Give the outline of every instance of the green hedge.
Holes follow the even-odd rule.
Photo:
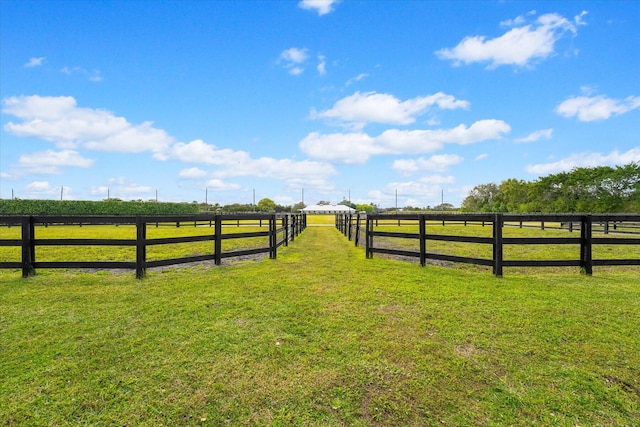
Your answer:
[[[191,203],[170,203],[127,201],[112,200],[106,201],[67,201],[45,200],[0,199],[0,215],[139,215],[171,215],[194,214],[199,213],[199,205]]]

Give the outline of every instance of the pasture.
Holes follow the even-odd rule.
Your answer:
[[[496,278],[472,269],[426,265],[376,257],[369,259],[334,227],[309,227],[274,259],[244,260],[220,266],[201,265],[149,271],[142,282],[130,274],[44,269],[26,280],[13,270],[0,270],[0,418],[7,426],[70,425],[361,425],[471,425],[636,425],[640,417],[640,281],[637,267],[617,268],[586,276],[556,268],[531,270]],[[309,226],[324,220],[310,215]]]

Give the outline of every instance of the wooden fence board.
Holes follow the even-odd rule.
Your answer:
[[[237,215],[199,214],[195,215],[125,216],[0,216],[0,226],[21,226],[21,239],[0,239],[0,246],[12,246],[21,248],[22,262],[0,262],[0,268],[21,268],[23,277],[35,274],[36,268],[135,269],[137,278],[144,278],[147,268],[213,260],[218,266],[223,258],[269,253],[271,258],[276,258],[278,247],[285,245],[306,228],[306,216],[302,214],[265,214],[254,213]],[[37,261],[35,248],[39,246],[127,246],[136,248],[135,261],[112,262],[104,261]],[[90,239],[86,238],[54,239],[36,239],[36,225],[48,226],[91,225],[123,225],[136,225],[136,239]],[[158,260],[147,260],[147,247],[152,246],[174,244],[186,244],[213,240],[213,253]],[[147,230],[149,226],[171,225],[180,228],[181,224],[214,228],[214,234],[147,239]],[[266,247],[222,252],[222,240],[252,238],[254,237],[269,237],[269,243]],[[222,226],[230,226],[229,221],[233,221],[236,225],[240,225],[240,221],[255,221],[255,226],[267,226],[269,231],[253,231],[245,233],[222,233]],[[277,220],[281,220],[281,225],[277,225]]]
[[[336,227],[351,240],[351,226],[355,219],[356,247],[360,242],[359,235],[361,228],[360,223],[364,220],[364,242],[366,258],[372,258],[374,253],[419,257],[421,265],[425,265],[427,259],[493,266],[493,274],[498,277],[502,277],[504,267],[580,267],[585,274],[591,275],[593,266],[640,265],[640,259],[593,259],[593,245],[640,245],[640,238],[604,237],[593,237],[597,228],[606,234],[612,232],[609,224],[619,226],[626,229],[629,223],[633,227],[640,223],[640,214],[453,214],[449,213],[397,214],[372,214],[366,215],[336,214]],[[504,259],[504,245],[574,245],[580,249],[579,259],[559,260],[520,260]],[[492,259],[486,259],[439,254],[427,253],[427,241],[445,241],[492,245]],[[530,228],[532,223],[540,223],[539,229],[554,228],[580,232],[580,237],[504,237],[502,231],[505,226],[522,228],[525,222]],[[426,230],[438,223],[447,224],[468,224],[488,225],[492,226],[492,237],[461,236],[426,233]],[[375,238],[419,239],[420,244],[419,252],[375,246]],[[379,231],[376,226],[418,226],[418,233]],[[559,223],[560,227],[549,227]]]

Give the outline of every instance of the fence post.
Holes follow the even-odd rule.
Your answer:
[[[285,235],[284,236],[284,242],[285,246],[288,246],[290,232],[289,234],[289,231],[288,216],[285,214],[282,218],[282,223],[284,230]]]
[[[350,212],[348,215],[348,240],[351,241],[352,239],[352,229],[353,223],[352,225],[353,220],[353,216]]]
[[[503,277],[503,235],[502,237],[503,218],[502,214],[495,214],[493,221],[493,266],[493,274],[497,277]]]
[[[419,216],[420,251],[420,263],[423,268],[426,264],[426,215],[423,214]]]
[[[214,233],[215,237],[214,242],[214,261],[215,265],[220,265],[222,257],[222,220],[220,215],[214,215]]]
[[[373,258],[373,253],[372,249],[373,241],[373,220],[367,215],[366,224],[365,240],[366,244],[366,258]]]
[[[33,265],[35,261],[35,254],[34,235],[35,233],[34,220],[32,216],[26,216],[22,218],[22,277],[25,278],[35,275],[35,269]]]
[[[354,238],[356,248],[358,245],[359,240],[360,224],[360,213],[357,213],[356,218],[356,223],[355,238]]]
[[[297,217],[295,214],[291,214],[291,239],[292,243],[294,241],[297,234]]]
[[[277,256],[277,232],[276,234],[277,227],[275,214],[270,215],[269,224],[270,247],[270,258],[274,260]]]
[[[580,266],[586,275],[591,276],[593,267],[592,256],[592,219],[591,215],[585,215],[581,217],[581,249]]]
[[[139,216],[137,216],[136,221],[136,278],[141,279],[145,277],[146,271],[146,222]]]

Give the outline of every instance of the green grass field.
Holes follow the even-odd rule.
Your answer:
[[[596,270],[591,278],[572,270],[541,269],[497,279],[485,272],[410,263],[379,257],[369,260],[333,227],[309,227],[289,246],[280,249],[276,260],[247,261],[219,267],[184,267],[150,271],[142,282],[130,273],[39,270],[37,276],[22,280],[18,270],[0,270],[0,425],[141,425],[152,426],[287,425],[360,426],[378,425],[475,426],[532,425],[585,426],[638,425],[640,410],[640,280],[639,268]]]

